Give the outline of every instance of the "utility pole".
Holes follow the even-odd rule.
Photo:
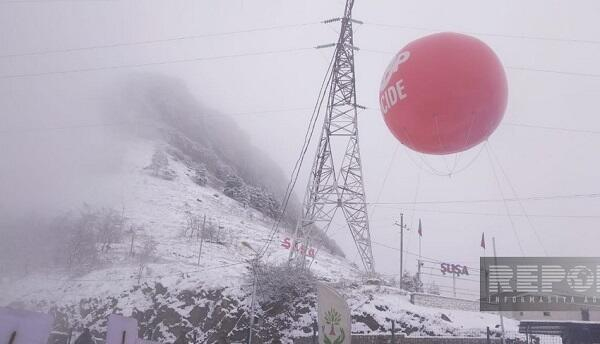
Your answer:
[[[135,229],[133,225],[131,226],[130,227],[131,236],[130,249],[130,256],[134,256],[134,250],[133,252],[134,245],[135,233]]]
[[[255,301],[257,285],[257,280],[256,265],[258,257],[258,254],[253,260],[252,266],[254,278],[253,279],[253,288],[251,300],[251,312],[249,328],[249,333],[248,344],[252,344],[253,327],[255,316]]]
[[[420,258],[419,258],[417,262],[417,279],[418,281],[417,292],[423,292],[423,284],[421,278],[421,271],[423,263],[422,262]]]
[[[502,344],[506,343],[505,342],[505,332],[503,316],[500,306],[500,302],[499,305],[499,314],[501,329],[501,340]],[[493,252],[494,256],[495,263],[497,266],[497,256],[495,238],[496,237],[492,237]],[[498,292],[500,295],[501,291],[500,283],[498,283]]]
[[[258,263],[260,258],[260,253],[253,248],[248,242],[244,241],[241,244],[251,250],[255,254],[251,261],[250,260],[253,274],[253,280],[251,301],[250,310],[249,335],[248,333],[248,344],[252,344],[253,328],[254,321],[255,317],[255,301],[258,281],[257,268]]]
[[[400,222],[396,222],[395,225],[400,227],[400,259],[399,261],[400,265],[400,269],[399,288],[402,289],[403,287],[403,235],[404,229],[408,230],[408,229],[404,223],[403,218],[403,213],[401,213],[400,216]]]
[[[453,295],[456,299],[456,273],[454,272],[452,273],[453,285]]]
[[[199,246],[198,265],[199,267],[200,263],[203,245],[204,234],[206,222],[206,214],[204,214],[202,228],[200,232],[200,242]]]
[[[343,17],[324,21],[324,23],[341,22],[339,37],[336,43],[322,45],[316,48],[335,47],[331,68],[323,95],[319,100],[318,110],[322,101],[327,100],[325,117],[302,206],[302,213],[296,227],[295,242],[302,242],[306,248],[310,246],[310,238],[315,227],[326,232],[339,208],[342,212],[356,246],[366,273],[373,275],[375,271],[364,186],[361,157],[359,147],[358,124],[357,118],[358,110],[365,108],[357,104],[354,53],[358,48],[353,45],[353,24],[363,23],[352,18],[353,0],[346,0]],[[306,266],[305,252],[296,253],[293,249],[290,253],[290,259],[296,258],[297,264],[302,267]],[[343,153],[342,159],[334,159],[334,155],[339,155]],[[334,161],[341,161],[338,169],[334,165]]]

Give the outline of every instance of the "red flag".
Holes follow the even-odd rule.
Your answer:
[[[422,228],[421,219],[419,219],[418,232],[419,236],[422,237]]]
[[[481,242],[480,244],[483,249],[487,248],[486,247],[485,242],[485,238],[484,233],[482,233]]]

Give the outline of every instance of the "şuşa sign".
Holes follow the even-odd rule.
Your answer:
[[[302,243],[297,241],[293,241],[292,239],[285,237],[281,242],[281,247],[282,247],[287,250],[291,249],[293,247],[294,250],[309,257],[314,258],[316,253],[316,249],[312,247],[308,247],[308,248]]]

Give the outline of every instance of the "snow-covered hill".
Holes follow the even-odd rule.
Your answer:
[[[139,318],[142,337],[171,340],[187,333],[190,338],[195,330],[202,339],[216,341],[220,338],[241,339],[246,336],[251,288],[249,276],[250,261],[254,256],[252,249],[261,250],[269,240],[274,220],[228,197],[217,186],[200,186],[194,180],[195,172],[188,163],[172,154],[168,154],[168,168],[174,178],[161,178],[151,174],[147,168],[157,150],[169,151],[168,143],[147,139],[135,139],[124,148],[124,166],[116,178],[122,189],[122,204],[127,223],[135,229],[133,244],[136,255],[130,256],[131,233],[126,234],[120,243],[112,246],[101,266],[79,275],[60,270],[36,272],[20,279],[4,279],[1,284],[0,305],[21,306],[49,311],[56,315],[56,329],[62,331],[91,327],[99,337],[103,331],[107,315],[114,312]],[[362,275],[355,265],[322,249],[311,269],[318,278],[338,286],[341,292],[347,296],[354,315],[354,331],[363,333],[388,331],[393,318],[405,332],[433,335],[456,333],[462,329],[481,329],[498,325],[496,316],[471,312],[442,310],[416,306],[409,303],[407,296],[394,288],[379,286],[362,286]],[[292,309],[278,309],[274,305],[260,304],[258,310],[261,328],[258,335],[264,339],[282,340],[311,334],[314,315],[314,295],[309,294],[291,301]],[[183,235],[191,215],[203,219],[216,230],[219,240],[204,240],[200,257],[200,240],[195,236]],[[268,247],[264,260],[270,264],[284,263],[290,253],[279,244],[289,234],[283,227]],[[139,253],[149,237],[157,243],[153,258],[140,270]]]

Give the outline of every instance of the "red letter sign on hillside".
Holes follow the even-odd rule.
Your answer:
[[[308,247],[308,249],[306,249],[304,245],[300,242],[295,242],[294,245],[294,250],[303,254],[305,253],[308,257],[314,258],[316,254],[316,249],[312,247]],[[281,242],[281,247],[282,247],[287,250],[291,248],[292,246],[292,239],[285,237]]]

